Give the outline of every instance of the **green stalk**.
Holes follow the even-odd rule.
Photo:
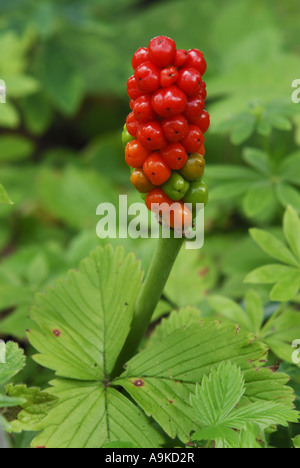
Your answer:
[[[135,355],[143,338],[144,338],[151,321],[152,316],[161,297],[175,261],[184,242],[183,238],[175,238],[172,230],[170,238],[165,239],[160,236],[157,247],[153,258],[146,278],[143,284],[141,292],[137,300],[134,317],[129,335],[114,369],[113,376],[120,375],[126,362]]]

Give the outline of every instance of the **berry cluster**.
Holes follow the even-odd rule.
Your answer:
[[[209,115],[205,109],[206,85],[202,78],[206,70],[206,62],[201,51],[194,49],[188,51],[177,49],[174,40],[164,36],[160,36],[151,40],[148,47],[138,49],[132,59],[133,74],[127,82],[127,91],[132,112],[128,115],[122,137],[125,147],[125,160],[132,170],[131,182],[145,199],[147,207],[151,210],[153,204],[162,204],[171,205],[176,201],[181,209],[178,216],[182,218],[189,217],[192,221],[193,214],[184,207],[183,203],[206,203],[208,198],[207,187],[201,180],[204,173],[205,165],[204,133],[208,130],[210,122]],[[175,223],[176,219],[172,219],[171,225]]]

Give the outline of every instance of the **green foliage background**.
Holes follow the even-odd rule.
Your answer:
[[[208,94],[207,108],[211,114],[212,126],[206,137],[207,179],[211,192],[210,202],[206,210],[206,242],[201,252],[185,251],[180,254],[165,291],[165,297],[156,312],[155,319],[176,307],[199,306],[203,316],[225,315],[226,305],[232,310],[254,301],[260,312],[259,324],[244,327],[256,333],[278,308],[278,302],[289,300],[289,311],[284,320],[279,314],[275,319],[279,336],[269,336],[268,327],[261,330],[261,339],[271,347],[270,363],[282,360],[282,368],[292,376],[291,384],[300,398],[298,367],[292,365],[289,351],[291,338],[287,331],[294,326],[300,330],[299,310],[300,296],[294,281],[293,294],[286,298],[270,294],[274,284],[260,284],[252,278],[254,285],[243,282],[248,273],[270,263],[268,252],[262,250],[248,234],[249,227],[267,231],[283,243],[282,218],[287,205],[300,214],[300,106],[291,102],[292,82],[299,77],[299,46],[298,1],[264,0],[156,0],[16,0],[0,3],[0,77],[7,85],[7,103],[0,106],[0,338],[18,340],[29,355],[32,351],[25,336],[25,329],[35,327],[28,314],[35,294],[61,278],[94,248],[107,242],[96,237],[96,206],[102,202],[116,202],[120,193],[129,195],[131,202],[140,200],[130,185],[120,135],[129,108],[125,82],[131,73],[130,61],[134,51],[158,34],[171,35],[180,48],[200,48],[206,55],[208,66],[206,78]],[[116,239],[114,245],[122,244],[127,252],[134,251],[147,269],[156,241]],[[30,361],[15,381],[44,387],[52,374]],[[295,424],[290,430],[282,429],[271,437],[274,446],[291,446],[291,441],[300,431]],[[17,447],[27,443],[19,435],[14,442]]]

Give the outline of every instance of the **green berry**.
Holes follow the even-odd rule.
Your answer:
[[[190,184],[178,173],[177,172],[173,172],[171,176],[165,184],[163,184],[162,188],[165,194],[170,198],[175,201],[181,200],[185,195],[189,189]]]
[[[185,179],[189,181],[195,181],[199,179],[203,176],[205,168],[205,157],[197,153],[195,153],[190,156],[189,157],[185,165],[181,170],[180,172]]]
[[[123,128],[122,137],[122,142],[124,146],[124,147],[131,141],[135,139],[134,137],[130,135],[127,129],[126,124],[125,124]]]
[[[184,203],[190,203],[194,205],[194,206],[198,203],[202,203],[206,205],[208,201],[208,189],[207,185],[203,182],[198,180],[199,181],[192,182],[188,191],[183,199]]]

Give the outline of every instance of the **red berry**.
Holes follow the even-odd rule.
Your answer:
[[[199,94],[195,96],[188,99],[188,102],[186,108],[184,112],[184,115],[189,122],[193,122],[199,118],[200,117],[205,106],[205,102],[202,97]]]
[[[169,66],[172,62],[175,55],[176,47],[175,42],[171,39],[162,35],[151,40],[148,48],[150,60],[156,65],[160,67],[165,67]]]
[[[169,145],[164,149],[160,151],[161,155],[165,161],[172,170],[178,170],[182,169],[185,165],[187,161],[188,157],[187,153],[184,147],[179,143],[173,143]]]
[[[155,188],[148,194],[145,200],[146,205],[149,210],[162,215],[166,212],[169,212],[170,207],[174,202],[164,193],[162,189],[158,188]]]
[[[127,144],[125,150],[125,159],[128,165],[133,168],[139,168],[143,167],[144,162],[146,161],[150,154],[150,152],[145,149],[138,140],[133,140]]]
[[[173,63],[175,67],[180,67],[185,64],[188,58],[188,52],[185,50],[177,49],[179,50],[176,50],[174,59]]]
[[[208,112],[207,111],[203,111],[202,115],[200,117],[196,122],[195,120],[195,125],[199,127],[202,132],[203,133],[207,132],[208,128],[209,130],[210,122],[210,117]]]
[[[136,70],[134,75],[136,80],[136,84],[138,88],[144,93],[153,93],[159,88],[160,84],[160,70],[152,63],[149,61],[138,66]]]
[[[206,100],[207,94],[206,88],[206,84],[203,80],[202,83],[202,84],[201,88],[200,93],[199,93],[204,100]]]
[[[126,123],[127,131],[131,136],[136,137],[139,124],[136,120],[133,112],[132,112],[127,116]]]
[[[142,95],[144,95],[143,94],[139,88],[137,86],[135,76],[134,78],[134,75],[130,77],[127,82],[127,93],[130,98],[135,100],[136,99]]]
[[[185,137],[188,131],[188,123],[185,117],[181,115],[177,115],[168,119],[163,119],[162,124],[163,131],[168,141],[173,142],[177,142],[181,140],[181,139]]]
[[[189,128],[188,132],[186,136],[181,142],[182,144],[185,148],[188,153],[196,153],[202,146],[205,140],[203,134],[199,128],[195,125],[190,125]]]
[[[145,123],[155,119],[155,114],[152,107],[151,100],[151,96],[149,95],[144,95],[135,100],[134,107],[134,114],[135,118],[138,122]]]
[[[135,100],[131,99],[129,103],[130,109],[133,111]]]
[[[187,103],[187,97],[177,86],[173,85],[173,86],[159,90],[153,95],[152,100],[152,105],[155,112],[159,115],[163,117],[168,118],[181,113],[184,111]]]
[[[144,172],[148,178],[154,185],[159,186],[163,185],[171,176],[171,170],[166,163],[159,153],[160,152],[153,152],[148,158],[145,162],[143,166]]]
[[[181,70],[180,69],[177,82],[177,86],[190,97],[194,96],[200,92],[202,83],[201,75],[199,71],[193,68],[185,68]]]
[[[163,69],[160,74],[160,83],[163,88],[168,87],[176,83],[178,77],[178,73],[177,69],[173,66],[171,66],[171,67]]]
[[[205,61],[203,53],[197,49],[192,49],[188,51],[188,57],[187,61],[185,65],[187,67],[191,67],[196,69],[200,72],[201,76],[205,74],[207,67],[206,61]]]
[[[150,60],[149,59],[148,49],[143,47],[137,50],[133,56],[132,61],[132,66],[134,70],[140,65]]]
[[[152,121],[145,124],[140,125],[137,132],[137,136],[143,146],[147,149],[151,151],[159,150],[163,148],[167,145],[160,123],[156,121]]]

